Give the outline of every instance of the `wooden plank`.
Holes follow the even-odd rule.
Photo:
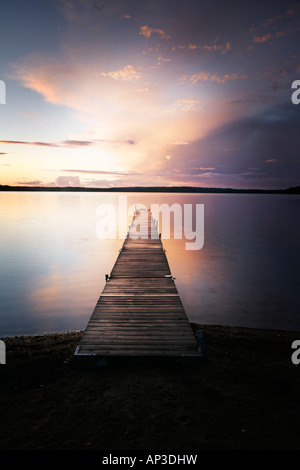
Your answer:
[[[97,302],[79,346],[74,356],[82,358],[90,356],[103,357],[133,357],[141,356],[158,357],[162,356],[173,357],[183,357],[188,356],[199,357],[198,345],[186,316],[180,297],[170,271],[169,264],[160,237],[153,229],[155,225],[150,212],[143,214],[146,229],[140,233],[144,238],[132,239],[135,217],[114,265],[100,297]],[[150,238],[151,231],[156,234],[154,239]]]
[[[82,350],[84,349],[78,349],[75,353],[75,357],[77,356],[78,359],[88,358],[97,356],[101,358],[108,359],[111,357],[129,357],[127,358],[143,357],[147,358],[152,357],[160,357],[158,358],[167,357],[178,357],[183,358],[186,356],[190,358],[193,357],[198,358],[200,354],[193,350],[189,351],[180,349],[159,349],[152,351],[147,349],[143,349],[139,347],[135,349],[134,348],[126,350],[121,349],[117,350],[110,348],[99,348],[93,347],[93,348]],[[82,363],[82,359],[80,362]]]

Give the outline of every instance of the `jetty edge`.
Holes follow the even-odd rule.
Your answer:
[[[116,362],[156,360],[161,361],[170,361],[184,363],[190,363],[200,359],[206,359],[206,354],[202,331],[197,331],[195,335],[188,320],[172,275],[160,235],[157,231],[157,222],[153,217],[149,209],[136,209],[126,237],[110,275],[106,275],[106,283],[88,323],[81,340],[74,353],[73,362],[77,367],[86,368],[107,366]],[[138,238],[136,234],[137,222],[139,222],[140,229]]]

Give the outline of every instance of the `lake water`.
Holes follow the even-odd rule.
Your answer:
[[[122,193],[129,204],[170,204],[179,203],[183,208],[185,204],[204,204],[204,247],[199,250],[185,250],[185,238],[162,239],[173,276],[189,320],[203,324],[214,324],[276,329],[300,330],[299,250],[300,246],[300,195],[224,194],[178,194]],[[113,205],[118,213],[120,193],[40,192],[0,192],[0,337],[27,334],[39,334],[84,329],[105,284],[105,273],[109,275],[124,239],[99,239],[97,232],[99,221],[97,210],[104,203]]]

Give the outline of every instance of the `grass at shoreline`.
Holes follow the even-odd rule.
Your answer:
[[[299,449],[298,428],[300,385],[300,369],[291,362],[291,343],[300,337],[297,332],[276,331],[192,324],[194,331],[202,329],[208,358],[196,366],[186,367],[176,365],[156,364],[116,366],[94,370],[76,370],[72,365],[72,357],[83,332],[72,332],[40,336],[23,336],[12,338],[4,338],[7,350],[7,364],[0,366],[1,387],[0,392],[1,414],[0,449],[38,449],[161,450],[177,451],[182,450]]]

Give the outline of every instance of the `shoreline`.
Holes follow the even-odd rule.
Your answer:
[[[22,449],[151,450],[256,450],[299,449],[298,428],[300,381],[299,366],[294,365],[291,360],[293,340],[300,339],[298,332],[209,325],[199,325],[191,323],[194,332],[199,328],[202,332],[208,359],[189,367],[176,365],[154,364],[111,366],[93,370],[76,370],[72,365],[72,357],[84,331],[74,331],[44,335],[1,338],[6,343],[6,365],[0,365],[1,388],[0,392],[1,414],[0,450]]]
[[[211,330],[215,329],[218,330],[236,331],[253,333],[272,334],[296,335],[296,339],[300,338],[300,331],[295,329],[270,328],[258,327],[242,326],[238,326],[215,324],[200,324],[195,322],[189,321],[194,333],[198,330],[206,329]],[[80,329],[76,330],[66,330],[49,332],[41,333],[29,333],[8,335],[0,336],[0,340],[7,341],[25,339],[29,340],[30,339],[34,340],[35,339],[50,338],[54,336],[67,336],[82,335],[85,331],[85,329]]]

